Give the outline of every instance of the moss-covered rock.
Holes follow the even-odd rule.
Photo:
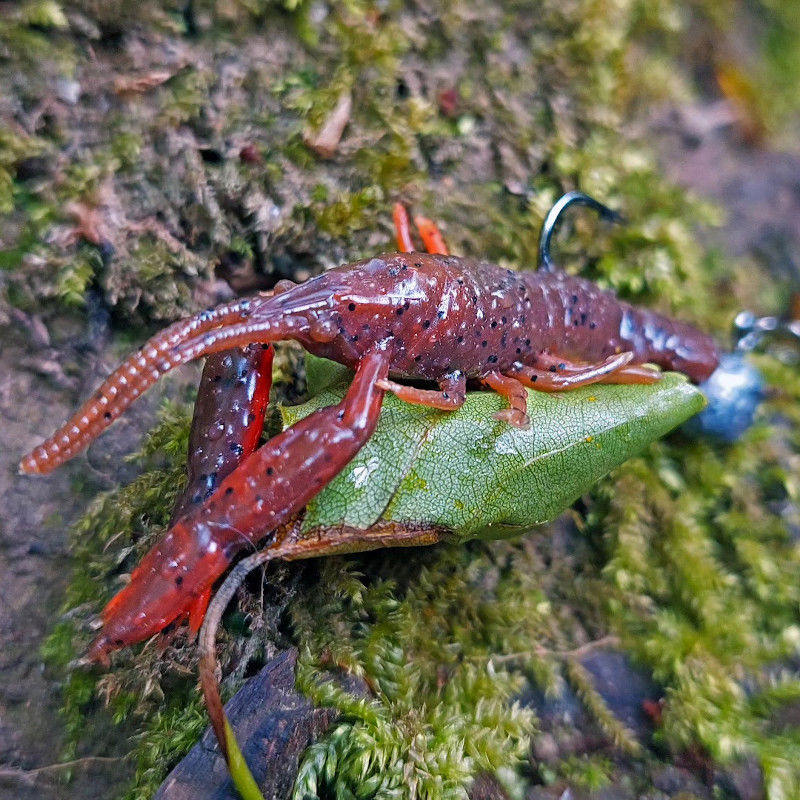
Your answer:
[[[696,229],[719,220],[718,212],[665,182],[647,139],[648,112],[652,104],[692,96],[692,76],[677,57],[704,32],[720,53],[724,27],[741,4],[544,0],[540,3],[197,2],[186,7],[141,1],[134,15],[111,13],[118,5],[32,0],[0,19],[0,84],[4,86],[0,140],[0,256],[6,299],[28,310],[78,305],[93,291],[122,325],[162,323],[219,297],[218,277],[237,289],[265,287],[392,247],[389,208],[399,198],[441,221],[452,250],[525,269],[535,265],[538,228],[553,200],[565,189],[581,188],[622,211],[627,224],[611,229],[579,216],[559,243],[559,260],[630,298],[687,317],[724,339],[731,315],[746,300],[774,308],[786,300],[790,287],[701,248]],[[537,784],[597,786],[639,770],[639,786],[648,786],[650,764],[689,753],[723,766],[758,758],[770,798],[798,797],[800,734],[788,711],[800,702],[800,553],[797,548],[800,381],[796,368],[766,355],[758,360],[771,388],[758,425],[733,447],[676,437],[620,468],[560,525],[512,542],[435,549],[399,559],[390,552],[316,565],[273,568],[264,595],[242,593],[223,649],[229,689],[279,644],[303,646],[301,684],[313,697],[340,705],[345,721],[309,751],[296,791],[360,796],[463,796],[477,773],[496,770],[514,798]],[[97,500],[74,536],[79,568],[64,607],[74,609],[46,645],[52,662],[66,663],[89,639],[85,625],[167,521],[185,450],[188,409],[171,407],[144,450],[140,479]],[[140,715],[142,732],[135,745],[140,777],[130,796],[146,798],[201,725],[193,684],[194,650],[177,637],[160,654],[153,646],[119,656],[97,685],[119,718]],[[525,758],[535,716],[514,703],[524,680],[552,693],[571,685],[610,741],[627,750],[629,761],[566,755],[540,771]],[[574,655],[579,647],[610,636],[663,687],[664,703],[655,716],[656,750],[639,741],[609,711]],[[789,2],[758,3],[766,33],[750,47],[755,106],[739,91],[746,113],[765,120],[763,102],[790,118],[800,71],[784,43],[797,26]],[[334,155],[323,159],[312,142],[345,92],[353,97],[351,116]],[[314,676],[332,664],[357,671],[374,687],[374,699],[355,701]],[[90,700],[92,677],[78,669],[64,686],[69,728],[80,736],[80,709]],[[714,56],[703,52],[689,66],[714,67]]]

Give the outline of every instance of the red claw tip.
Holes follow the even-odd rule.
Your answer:
[[[88,662],[95,663],[105,668],[110,667],[110,652],[114,647],[108,636],[101,634],[91,644],[87,652],[85,657]]]

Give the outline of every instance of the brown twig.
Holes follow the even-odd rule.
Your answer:
[[[617,647],[621,644],[619,637],[615,635],[607,635],[596,640],[591,641],[571,650],[553,650],[537,645],[531,651],[489,656],[489,660],[496,664],[506,663],[517,660],[523,660],[534,655],[541,657],[551,657],[569,659],[579,659],[583,656],[595,650],[607,647]],[[477,657],[473,660],[482,660],[486,657]]]
[[[51,764],[28,770],[4,768],[0,769],[0,779],[11,779],[26,783],[33,783],[39,775],[66,769],[71,769],[91,764],[114,763],[128,759],[129,755],[115,757],[89,756],[66,762]]]
[[[223,612],[239,587],[251,571],[278,555],[274,550],[267,549],[247,557],[237,564],[227,577],[209,605],[199,636],[199,677],[207,709],[221,750],[227,762],[229,757],[225,733],[223,708],[217,676],[218,666],[215,647],[216,635]]]

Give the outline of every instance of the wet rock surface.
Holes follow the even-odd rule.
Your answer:
[[[767,267],[778,280],[800,284],[800,155],[744,145],[739,140],[739,131],[731,125],[719,125],[694,132],[685,115],[676,110],[667,114],[655,127],[662,165],[672,180],[719,204],[725,211],[724,226],[705,235],[731,257],[750,256]],[[713,104],[695,109],[697,114],[708,118],[712,113]]]
[[[1,330],[0,367],[0,411],[3,421],[0,432],[0,578],[0,652],[0,798],[106,798],[121,790],[132,774],[132,766],[120,757],[128,750],[124,735],[105,736],[111,720],[100,710],[92,717],[96,726],[88,725],[74,764],[68,769],[60,766],[64,727],[59,715],[61,682],[43,664],[39,649],[58,617],[72,566],[67,543],[68,526],[84,512],[93,495],[117,481],[131,478],[131,468],[124,465],[124,456],[134,448],[153,420],[153,413],[163,395],[161,388],[140,402],[89,453],[44,478],[17,475],[18,459],[73,411],[90,386],[98,382],[117,354],[76,345],[86,339],[83,325],[70,317],[57,317],[40,324],[48,330],[47,344],[32,342],[29,330],[18,324],[5,325]],[[191,367],[182,381],[194,381]]]

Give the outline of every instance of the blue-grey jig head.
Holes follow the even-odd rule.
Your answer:
[[[751,425],[765,393],[764,380],[758,370],[746,360],[745,355],[761,346],[766,341],[778,338],[800,341],[800,320],[783,320],[773,316],[758,317],[750,311],[741,311],[734,320],[734,333],[736,344],[733,352],[722,356],[718,367],[708,380],[700,386],[708,400],[708,406],[698,415],[687,422],[683,428],[691,433],[700,433],[729,442],[736,441]]]
[[[719,366],[700,387],[709,402],[705,409],[684,424],[683,430],[692,435],[703,435],[733,443],[752,425],[757,410],[764,396],[764,381],[759,371],[744,358],[744,351],[738,349],[721,356]]]

